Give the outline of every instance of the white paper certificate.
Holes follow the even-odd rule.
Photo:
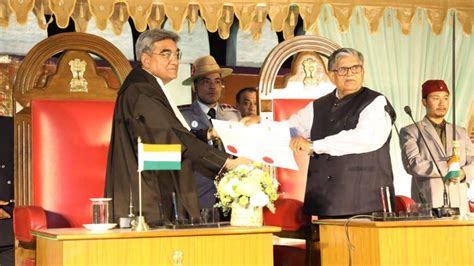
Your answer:
[[[287,122],[267,122],[246,126],[241,123],[218,120],[213,119],[212,122],[214,127],[222,141],[227,152],[232,155],[245,157],[253,160],[259,162],[274,166],[286,168],[294,170],[298,169],[292,150],[288,147],[291,139],[289,125]]]

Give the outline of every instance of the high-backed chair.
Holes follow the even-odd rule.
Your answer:
[[[312,101],[335,89],[335,86],[330,83],[322,56],[327,58],[331,53],[339,48],[337,44],[325,38],[314,36],[298,36],[281,43],[273,49],[267,57],[260,72],[261,76],[259,84],[259,114],[262,120],[277,121],[285,120]],[[303,243],[296,241],[285,241],[274,244],[274,259],[275,265],[319,265],[318,253],[313,251],[318,238],[317,229],[311,225],[311,217],[302,213],[309,157],[301,154],[296,159],[299,169],[298,171],[277,168],[273,171],[280,184],[280,198],[275,202],[276,208],[276,214],[264,211],[264,224],[282,227],[282,232],[279,236],[292,239],[302,239]],[[291,73],[287,76],[284,88],[274,88],[275,80],[278,71],[285,60],[294,55],[297,55],[293,61]]]
[[[16,239],[21,243],[17,249],[17,264],[34,264],[34,255],[35,239],[30,233],[31,229],[70,227],[80,227],[84,224],[91,223],[92,218],[90,198],[103,197],[104,192],[106,163],[111,130],[114,103],[117,91],[131,68],[130,64],[123,54],[112,44],[97,36],[81,33],[64,33],[49,38],[38,44],[27,54],[18,71],[14,85],[14,100],[17,107],[14,114],[15,128],[15,189],[16,207],[14,211],[14,230]],[[61,54],[57,64],[55,73],[47,77],[43,88],[36,85],[45,61],[56,54]],[[110,67],[98,68],[95,61],[90,54],[100,57]]]

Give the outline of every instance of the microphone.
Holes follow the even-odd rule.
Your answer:
[[[438,217],[449,216],[455,215],[457,210],[453,210],[456,208],[451,208],[450,203],[448,199],[448,195],[446,187],[443,180],[443,176],[439,167],[433,155],[421,130],[418,125],[413,118],[411,109],[408,105],[404,107],[405,114],[406,112],[408,116],[409,116],[416,127],[422,139],[422,140],[426,147],[433,163],[434,163],[436,169],[443,183],[443,206],[440,208],[434,208],[435,212],[436,212]],[[458,208],[457,213],[459,213],[459,209]]]
[[[395,112],[388,104],[384,106],[385,111],[388,113],[391,118],[392,124],[395,128],[395,130],[397,134],[399,139],[400,139],[399,131],[397,127],[395,122],[397,117]]]
[[[397,134],[399,141],[401,140],[398,128],[395,122],[396,118],[396,114],[394,110],[387,105],[384,106],[385,110],[390,116],[392,120],[393,125]],[[427,202],[423,193],[420,189],[417,181],[415,177],[414,179],[419,198],[421,203],[425,204]],[[403,155],[407,162],[408,160],[408,159],[404,153],[402,153],[402,157]],[[407,110],[410,111],[411,114],[411,110]],[[406,113],[406,108],[405,111]]]

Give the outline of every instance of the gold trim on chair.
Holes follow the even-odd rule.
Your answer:
[[[274,119],[270,117],[272,110],[272,98],[271,94],[273,90],[276,78],[279,70],[284,62],[290,57],[300,52],[310,51],[311,52],[316,52],[321,55],[327,57],[334,51],[340,48],[340,46],[327,38],[316,36],[298,36],[278,44],[269,54],[263,64],[260,73],[260,78],[258,90],[259,90],[259,109],[262,119]]]

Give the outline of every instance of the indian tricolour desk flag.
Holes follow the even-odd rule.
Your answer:
[[[444,181],[447,182],[451,179],[455,178],[460,177],[460,161],[458,156],[457,155],[453,155],[448,161],[447,163],[448,167],[448,171],[445,177],[444,176]]]
[[[139,142],[138,145],[138,171],[151,170],[181,170],[181,144],[146,144]]]

